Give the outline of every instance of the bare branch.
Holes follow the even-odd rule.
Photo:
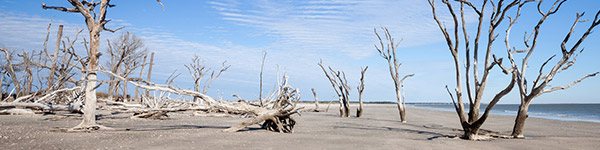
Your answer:
[[[67,12],[80,12],[78,8],[72,8],[60,7],[50,6],[46,6],[46,4],[44,3],[42,3],[42,8],[45,9],[51,9]]]
[[[589,74],[585,76],[584,76],[568,85],[558,87],[554,87],[550,89],[543,90],[543,92],[539,94],[547,93],[552,92],[558,90],[562,90],[567,89],[576,84],[580,82],[589,77],[591,77],[595,76],[600,73],[600,72],[597,72]]]

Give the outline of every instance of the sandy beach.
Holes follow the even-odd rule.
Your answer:
[[[254,125],[250,128],[236,133],[227,133],[220,131],[230,126],[239,123],[248,118],[228,117],[207,117],[191,116],[191,112],[171,113],[169,119],[163,120],[147,120],[129,119],[130,114],[122,114],[110,115],[110,112],[101,112],[98,122],[103,125],[116,128],[126,128],[130,131],[101,131],[89,133],[68,133],[52,131],[57,127],[64,128],[76,126],[80,121],[77,117],[69,118],[58,118],[62,115],[48,115],[18,116],[4,115],[0,116],[0,148],[5,149],[461,149],[597,149],[600,145],[600,123],[572,122],[533,118],[529,118],[526,125],[525,135],[531,139],[496,139],[489,141],[470,141],[448,137],[462,134],[456,130],[460,127],[455,113],[415,108],[407,108],[408,123],[400,123],[397,110],[394,104],[367,104],[365,108],[364,117],[358,118],[353,117],[347,118],[338,117],[336,109],[332,106],[329,112],[305,112],[300,116],[295,116],[298,122],[294,134],[282,134],[259,129],[259,125]],[[510,134],[515,116],[492,115],[484,125],[484,129]],[[357,107],[353,106],[353,114]]]

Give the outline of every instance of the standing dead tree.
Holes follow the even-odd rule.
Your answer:
[[[143,59],[142,63],[140,67],[141,67],[140,72],[139,78],[142,78],[144,71],[144,67],[146,64],[147,55],[146,54],[143,58]],[[139,87],[136,87],[135,89],[134,96],[134,100],[138,100]]]
[[[523,138],[523,130],[525,123],[529,106],[535,98],[545,93],[567,89],[587,78],[599,74],[600,72],[591,73],[584,76],[567,85],[554,87],[550,87],[549,83],[553,80],[556,75],[561,72],[566,70],[575,64],[576,58],[583,52],[583,48],[578,50],[580,45],[592,31],[594,28],[600,24],[600,9],[595,15],[594,19],[591,24],[579,38],[576,43],[568,48],[567,43],[571,38],[578,23],[588,21],[579,19],[585,14],[576,13],[576,18],[561,44],[561,54],[562,56],[550,70],[543,69],[556,55],[551,56],[540,66],[537,77],[532,82],[528,88],[526,74],[530,57],[538,45],[538,38],[540,34],[540,27],[544,24],[546,19],[557,12],[561,6],[566,0],[556,0],[549,10],[543,12],[541,8],[542,1],[538,2],[537,7],[541,16],[537,24],[529,36],[525,32],[523,41],[525,46],[522,50],[518,50],[511,46],[509,40],[509,36],[512,28],[518,19],[520,15],[521,8],[523,3],[519,5],[517,12],[514,18],[508,17],[510,23],[506,31],[505,44],[510,62],[511,68],[503,68],[505,72],[511,72],[515,77],[512,82],[516,82],[518,89],[521,102],[512,132],[512,136],[516,138]],[[519,66],[515,58],[514,54],[525,54]]]
[[[403,87],[400,77],[399,68],[401,64],[398,59],[396,55],[396,51],[400,42],[394,42],[394,39],[389,32],[388,28],[381,28],[384,32],[385,37],[386,41],[385,44],[381,36],[377,32],[375,27],[374,31],[380,42],[378,47],[376,43],[375,46],[381,57],[387,60],[389,68],[390,75],[394,82],[396,94],[398,108],[401,122],[404,123],[406,122],[406,114],[405,101],[402,96],[401,87]],[[414,74],[403,76],[402,81],[408,77],[414,76]]]
[[[515,6],[530,2],[529,0],[522,2],[519,0],[514,0],[506,5],[502,0],[496,3],[490,2],[492,6],[491,14],[489,20],[484,20],[486,6],[488,1],[484,0],[480,8],[465,0],[457,0],[460,4],[460,16],[457,16],[452,4],[447,0],[441,0],[446,6],[453,20],[453,38],[442,22],[438,18],[435,0],[428,0],[432,9],[433,17],[444,36],[448,47],[453,57],[456,76],[456,81],[455,96],[446,85],[447,90],[451,97],[453,102],[464,132],[463,138],[474,140],[478,139],[478,131],[487,118],[491,110],[499,100],[511,91],[514,86],[516,75],[512,76],[512,81],[502,90],[498,92],[488,104],[483,115],[479,116],[480,107],[482,99],[489,77],[490,71],[497,65],[501,67],[502,59],[492,59],[492,45],[498,35],[494,32],[505,18],[507,12]],[[474,43],[472,51],[470,46],[469,34],[467,33],[464,10],[465,5],[471,8],[477,14],[478,22]],[[487,46],[485,52],[484,67],[479,66],[479,52],[480,36],[482,32],[482,27],[484,22],[489,23],[487,42]],[[462,82],[461,69],[461,61],[459,57],[459,31],[461,27],[465,45],[465,83]],[[463,93],[462,84],[466,85],[467,96],[469,101],[469,107],[468,120],[464,112]],[[483,72],[483,77],[479,76],[479,72]],[[509,74],[512,72],[503,72]],[[471,72],[473,76],[471,79]]]
[[[106,50],[110,57],[110,61],[107,62],[107,66],[110,66],[112,72],[119,75],[127,78],[132,72],[143,65],[139,60],[147,55],[147,49],[142,49],[144,45],[143,41],[136,36],[131,34],[130,32],[126,32],[121,35],[116,41],[111,42],[107,39],[108,46],[107,50]],[[109,97],[112,101],[114,94],[119,95],[119,90],[120,82],[114,82],[114,77],[110,75],[110,80],[108,92]],[[127,84],[125,81],[123,84],[123,100],[125,101],[127,98]]]
[[[207,73],[207,70],[205,66],[203,65],[202,64],[200,59],[198,55],[197,55],[193,58],[192,59],[192,63],[184,65],[188,70],[193,79],[194,83],[194,91],[200,91],[200,84],[204,75]],[[194,97],[194,102],[198,102],[198,98]]]
[[[362,67],[361,70],[361,75],[359,87],[358,85],[357,87],[359,99],[359,108],[357,108],[357,112],[356,116],[359,117],[361,117],[363,112],[363,107],[362,94],[364,90],[364,80],[365,74],[368,68],[368,66],[367,66],[363,69]]]
[[[202,89],[202,94],[206,94],[209,88],[213,81],[217,79],[221,74],[221,73],[226,71],[232,65],[226,65],[227,60],[222,63],[222,67],[219,71],[218,73],[213,70],[212,71],[208,68],[202,64],[200,57],[196,55],[193,59],[192,57],[192,62],[189,64],[184,65],[188,70],[194,81],[194,90],[198,92],[200,92],[200,87],[202,80],[203,77],[210,72],[211,72],[210,78],[207,78],[204,83],[204,85]],[[201,103],[200,99],[196,97],[194,97],[194,101],[198,103]]]
[[[336,71],[330,67],[327,68],[329,68],[329,72],[323,67],[322,62],[321,60],[318,64],[319,65],[330,82],[336,93],[337,93],[340,106],[340,116],[343,117],[349,117],[350,110],[349,99],[350,92],[350,88],[347,84],[347,79],[346,81],[345,73],[342,71]]]
[[[315,92],[314,88],[311,88],[311,90],[315,99],[315,107],[314,111],[317,112],[319,111],[319,102],[316,91]]]
[[[105,30],[107,31],[114,32],[122,28],[118,28],[114,30],[106,28],[105,26],[110,20],[106,18],[108,7],[114,7],[115,5],[110,4],[110,0],[103,0],[95,2],[89,2],[85,0],[67,0],[73,7],[70,8],[64,7],[47,6],[42,2],[42,9],[52,9],[65,12],[79,13],[84,17],[89,33],[89,46],[88,57],[89,59],[87,63],[86,73],[85,102],[83,120],[79,125],[75,126],[72,130],[89,130],[108,129],[105,127],[97,124],[96,121],[95,112],[97,107],[96,90],[97,74],[96,72],[98,64],[98,59],[101,54],[99,51],[100,37],[100,33]],[[96,10],[96,6],[100,6],[99,10]]]

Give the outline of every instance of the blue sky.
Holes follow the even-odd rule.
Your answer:
[[[387,69],[387,63],[377,53],[373,45],[378,42],[372,28],[388,27],[397,40],[402,39],[397,55],[403,64],[400,68],[402,73],[416,73],[415,77],[405,80],[407,102],[451,102],[443,86],[455,87],[453,62],[442,35],[432,18],[431,9],[425,0],[365,0],[339,1],[335,0],[275,1],[262,0],[258,1],[230,0],[184,1],[163,0],[165,11],[153,0],[143,1],[137,0],[122,1],[114,0],[115,7],[109,9],[108,18],[113,19],[107,26],[111,28],[126,26],[122,31],[130,31],[143,39],[149,51],[156,52],[152,81],[162,83],[174,70],[181,74],[175,82],[180,88],[192,88],[192,81],[183,65],[189,63],[194,55],[199,55],[207,66],[218,70],[221,62],[227,60],[232,67],[214,82],[208,94],[217,98],[232,99],[231,94],[237,94],[247,99],[256,99],[258,95],[260,64],[263,50],[268,52],[265,67],[264,81],[265,93],[271,90],[276,81],[278,72],[289,76],[291,85],[300,89],[304,100],[313,100],[310,89],[315,88],[321,101],[329,101],[336,95],[317,64],[321,58],[324,64],[346,72],[352,91],[351,99],[357,100],[356,86],[359,80],[361,67],[369,66],[366,76],[364,99],[368,101],[395,101],[394,88]],[[50,6],[70,6],[65,0],[0,0],[0,36],[0,46],[12,49],[41,50],[48,23],[54,18],[51,37],[55,37],[57,24],[65,24],[65,36],[73,37],[77,28],[84,29],[83,18],[80,14],[41,9],[42,2]],[[560,43],[574,20],[576,12],[587,12],[583,19],[591,19],[600,6],[600,2],[595,0],[567,1],[556,15],[552,16],[542,28],[541,44],[530,62],[530,73],[537,69],[542,62],[553,54],[560,54]],[[599,71],[598,64],[600,35],[597,29],[582,45],[586,50],[578,59],[575,66],[557,76],[552,82],[552,86],[566,85],[586,74]],[[567,90],[542,95],[533,103],[600,103],[599,78],[593,77]],[[512,33],[513,46],[520,46],[523,33],[532,29],[539,16],[534,3],[523,9],[523,15]],[[509,78],[495,69],[491,76],[484,102],[506,85]],[[500,57],[506,57],[503,40],[504,28],[496,31],[501,35],[494,46],[494,52]],[[438,2],[439,15],[445,24],[452,24],[446,9]],[[516,90],[499,103],[519,103]],[[577,38],[589,26],[590,22],[579,23],[576,29]],[[473,12],[467,11],[468,28],[476,27]],[[102,39],[115,39],[120,33],[101,32]],[[104,51],[105,42],[100,45]],[[50,41],[48,47],[54,47]]]

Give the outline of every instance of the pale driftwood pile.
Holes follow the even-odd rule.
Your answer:
[[[215,116],[220,116],[239,115],[253,118],[224,130],[226,132],[236,132],[248,126],[261,123],[263,128],[272,131],[285,133],[292,132],[296,121],[290,116],[299,112],[303,108],[297,108],[296,105],[301,96],[298,89],[294,89],[287,84],[287,77],[285,77],[279,86],[271,96],[262,102],[236,101],[218,101],[200,92],[177,88],[173,86],[156,84],[139,79],[131,78],[124,78],[102,68],[99,72],[104,72],[113,76],[118,80],[126,81],[138,87],[150,90],[160,94],[152,96],[142,96],[141,103],[134,103],[118,102],[108,99],[98,99],[101,104],[101,109],[122,113],[133,113],[132,118],[142,118],[159,119],[166,116],[169,112],[186,111],[191,111],[199,112],[226,115],[212,115]],[[84,93],[81,87],[77,87],[67,88],[54,91],[43,94],[22,96],[11,102],[4,102],[0,103],[0,113],[11,114],[33,114],[32,110],[39,112],[64,111],[77,112],[81,112]],[[196,101],[171,99],[170,94],[182,95],[194,97]],[[53,104],[59,99],[67,99],[65,104]]]

